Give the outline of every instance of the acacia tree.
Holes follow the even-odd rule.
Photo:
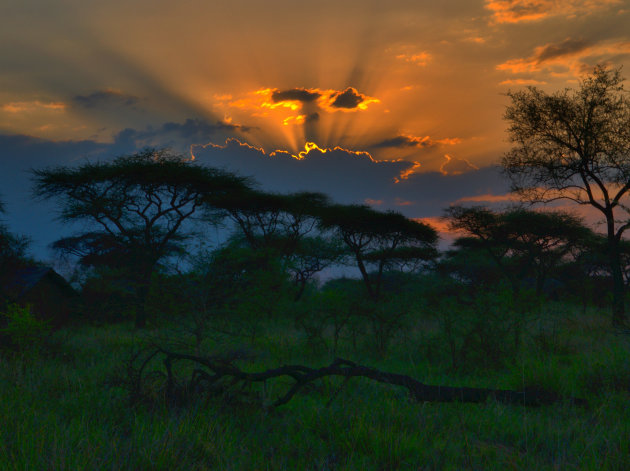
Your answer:
[[[526,305],[521,290],[524,278],[531,275],[535,277],[537,294],[541,294],[545,281],[552,269],[557,267],[571,252],[578,245],[589,239],[591,231],[583,225],[580,219],[567,213],[530,211],[518,208],[498,213],[483,207],[466,208],[459,206],[453,206],[446,211],[450,219],[450,228],[464,233],[466,235],[456,240],[455,245],[461,248],[485,251],[494,262],[511,289],[511,305],[517,315],[514,319],[513,330],[515,352],[520,346]]]
[[[396,212],[380,212],[364,205],[329,205],[320,215],[321,228],[333,231],[345,244],[354,257],[369,295],[374,300],[379,300],[384,271],[397,262],[408,262],[412,259],[425,261],[433,259],[438,254],[435,247],[438,238],[437,233],[432,227],[424,223],[412,220]],[[372,273],[367,270],[370,264],[376,268]]]
[[[507,93],[511,100],[504,117],[509,123],[508,131],[513,147],[502,159],[503,167],[512,184],[512,188],[525,200],[532,202],[548,202],[565,198],[581,205],[590,205],[601,213],[605,221],[609,264],[613,283],[613,308],[612,321],[615,326],[625,324],[624,287],[619,247],[624,233],[630,224],[627,201],[630,190],[630,100],[623,88],[623,79],[618,71],[599,66],[581,82],[578,90],[567,89],[550,95],[534,87],[521,91]]]
[[[269,193],[258,190],[246,189],[245,191],[237,192],[210,197],[206,201],[213,208],[219,208],[225,211],[238,227],[250,247],[255,249],[260,248],[272,248],[277,250],[284,256],[294,251],[299,240],[315,230],[321,210],[329,205],[329,198],[322,193],[304,192],[285,194]]]
[[[256,250],[274,251],[285,263],[285,267],[292,277],[297,288],[296,300],[300,298],[308,281],[317,273],[338,260],[341,255],[338,245],[333,241],[327,239],[316,230],[322,211],[330,205],[329,198],[325,194],[314,192],[302,192],[286,194],[269,193],[258,190],[248,190],[208,198],[207,203],[213,208],[222,209],[235,224],[248,246]]]
[[[80,256],[86,264],[95,263],[123,264],[136,290],[136,327],[144,327],[146,323],[145,303],[152,275],[160,265],[186,237],[183,225],[202,206],[202,201],[207,195],[243,190],[247,185],[246,180],[224,171],[192,164],[183,157],[164,150],[148,149],[135,154],[119,157],[110,162],[87,163],[76,168],[59,167],[33,171],[35,195],[46,199],[57,198],[61,205],[60,219],[67,222],[85,222],[94,229],[57,243],[70,252]]]
[[[546,280],[551,272],[556,267],[579,247],[585,247],[595,235],[577,217],[565,212],[541,212],[516,208],[501,212],[496,212],[484,207],[470,207],[452,206],[445,212],[450,219],[450,228],[466,235],[455,240],[455,246],[465,249],[479,249],[484,251],[493,261],[503,276],[509,283],[515,298],[518,297],[523,280],[528,276],[535,276],[537,294],[541,294]]]

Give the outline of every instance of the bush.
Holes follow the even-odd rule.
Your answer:
[[[47,322],[36,318],[28,305],[24,307],[14,304],[10,304],[6,306],[6,311],[0,314],[4,319],[6,323],[5,327],[0,329],[0,345],[22,352],[27,350],[31,351],[40,349],[45,339],[50,333],[51,329]]]
[[[512,291],[504,285],[489,287],[474,287],[452,280],[437,280],[432,287],[433,292],[428,304],[436,316],[445,344],[449,351],[453,369],[499,368],[516,359],[521,347],[521,340],[533,305],[525,295],[515,300]]]

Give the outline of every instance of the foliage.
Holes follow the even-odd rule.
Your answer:
[[[437,232],[429,225],[409,219],[397,212],[380,212],[364,205],[336,205],[326,206],[320,217],[320,224],[322,228],[333,232],[342,240],[353,255],[360,272],[369,296],[374,300],[379,300],[384,271],[396,264],[405,264],[412,260],[425,262],[436,257]],[[370,272],[368,266],[374,266],[374,270]]]
[[[0,322],[0,325],[6,325],[0,329],[0,345],[3,344],[9,348],[22,352],[29,351],[36,351],[41,348],[45,339],[50,333],[50,326],[43,320],[37,318],[32,312],[29,306],[22,307],[14,303],[6,305],[5,312],[0,312],[0,316],[4,318],[4,322]]]
[[[211,252],[207,258],[199,263],[188,290],[193,303],[193,320],[199,335],[211,325],[214,330],[232,335],[243,335],[253,338],[257,336],[263,324],[276,317],[283,304],[292,296],[287,274],[281,258],[274,250],[255,249],[233,242]]]
[[[61,220],[68,222],[83,221],[99,229],[58,241],[57,247],[63,251],[78,256],[84,264],[119,268],[123,264],[136,289],[136,326],[143,327],[147,321],[144,306],[151,278],[161,262],[177,251],[185,238],[184,225],[201,207],[204,198],[246,188],[246,180],[226,172],[193,164],[181,156],[162,151],[148,149],[136,154],[119,157],[110,162],[88,163],[76,168],[62,167],[33,171],[36,195],[43,198],[57,198],[61,205]]]
[[[5,289],[9,282],[8,277],[21,268],[32,262],[28,254],[28,248],[30,241],[29,237],[14,234],[10,232],[8,228],[4,224],[0,224],[0,309],[8,294]],[[4,207],[2,201],[0,201],[0,214],[4,214]]]
[[[625,321],[624,292],[619,253],[619,244],[625,230],[629,227],[627,197],[630,193],[630,99],[623,89],[623,79],[618,71],[599,66],[582,81],[578,90],[564,90],[550,95],[532,86],[524,91],[507,93],[512,101],[506,110],[505,117],[509,124],[510,139],[515,146],[503,157],[502,164],[515,189],[523,199],[534,202],[548,202],[560,199],[567,199],[583,205],[589,205],[599,211],[605,220],[609,264],[613,280],[613,324],[621,324]]]
[[[575,216],[565,212],[533,211],[520,208],[514,208],[498,213],[484,207],[465,208],[460,206],[452,206],[447,211],[451,230],[463,232],[465,236],[457,239],[453,246],[473,253],[482,249],[494,262],[506,281],[512,286],[513,292],[517,295],[526,276],[534,277],[536,294],[541,296],[546,281],[552,272],[571,255],[577,255],[580,249],[588,246],[596,236],[585,226],[581,220]]]
[[[361,380],[328,379],[308,389],[277,411],[261,410],[259,405],[226,397],[211,398],[176,407],[138,405],[130,408],[125,391],[109,386],[112,376],[138,346],[138,334],[130,330],[131,324],[73,327],[60,355],[42,355],[33,360],[18,355],[0,359],[0,469],[222,469],[229,470],[258,469],[466,469],[625,469],[630,457],[627,440],[630,417],[627,387],[629,346],[627,337],[612,333],[605,318],[594,310],[582,315],[566,303],[559,308],[576,316],[560,325],[560,333],[571,349],[543,354],[534,348],[525,349],[523,361],[490,370],[449,370],[450,358],[426,358],[424,346],[438,332],[438,326],[421,318],[410,332],[412,340],[396,339],[387,358],[375,356],[372,344],[359,349],[351,358],[380,370],[409,375],[426,383],[478,387],[490,385],[509,390],[541,384],[563,394],[587,397],[590,409],[561,404],[525,410],[491,401],[481,404],[417,404],[395,388]],[[323,365],[333,361],[330,352],[314,355],[288,325],[277,332],[276,340],[258,337],[255,348],[264,353],[238,361],[247,371],[263,371],[280,364]],[[240,343],[239,338],[206,344],[203,355],[230,352]],[[262,399],[279,394],[288,383],[269,384],[248,392],[263,394]],[[347,351],[351,339],[342,339],[340,351]],[[154,335],[165,335],[163,328]]]

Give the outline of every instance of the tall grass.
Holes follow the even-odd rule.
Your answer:
[[[169,407],[164,403],[131,406],[125,391],[111,385],[111,379],[143,340],[129,325],[79,327],[55,334],[63,339],[37,354],[7,353],[0,356],[0,469],[5,470],[204,470],[262,470],[521,469],[626,469],[630,459],[630,339],[608,330],[608,316],[588,313],[584,318],[572,313],[545,344],[534,334],[526,338],[519,359],[502,367],[454,370],[432,321],[419,319],[382,357],[367,346],[355,349],[347,338],[341,340],[337,353],[381,369],[408,374],[430,384],[520,388],[534,386],[589,399],[590,408],[580,408],[565,404],[527,409],[490,402],[481,405],[414,403],[400,390],[357,378],[346,383],[333,379],[322,381],[281,408],[268,410],[255,400],[230,401],[216,398],[195,401],[179,407]],[[311,350],[306,339],[287,322],[273,326],[273,335],[261,336],[248,347],[255,357],[240,364],[244,369],[255,370],[287,363],[318,365],[330,362],[332,353]],[[203,348],[213,352],[242,347],[236,340],[207,340]],[[285,384],[278,383],[259,393],[269,396],[280,393]],[[173,331],[164,327],[147,335],[153,338],[172,336]]]

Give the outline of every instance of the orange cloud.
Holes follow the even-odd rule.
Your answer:
[[[303,124],[305,121],[307,116],[305,115],[299,115],[297,116],[290,116],[284,119],[283,121],[283,125],[287,126],[290,124]]]
[[[394,201],[394,204],[398,206],[409,206],[414,205],[414,202],[397,197]]]
[[[606,9],[618,4],[622,3],[622,0],[486,0],[484,7],[492,12],[493,21],[497,23],[513,23],[538,21],[557,16],[574,17],[580,15],[587,15],[595,11]]]
[[[266,153],[264,149],[260,147],[253,146],[247,143],[235,138],[228,138],[223,145],[219,144],[215,144],[211,142],[202,145],[198,144],[191,144],[190,149],[191,160],[196,160],[193,148],[205,149],[209,148],[220,149],[225,149],[233,145],[235,145],[239,147],[246,148],[257,151],[266,156]]]
[[[445,218],[439,217],[425,217],[421,218],[412,218],[412,220],[430,225],[440,233],[445,234],[453,233],[454,231],[451,230],[448,222]]]
[[[509,60],[495,67],[496,69],[508,71],[512,73],[526,73],[535,72],[556,67],[561,67],[569,69],[576,75],[581,75],[585,67],[582,60],[588,58],[595,58],[599,61],[606,56],[630,54],[630,41],[614,42],[608,42],[597,44],[590,44],[586,41],[569,38],[559,43],[551,43],[535,48],[534,53],[529,57]]]
[[[432,55],[425,51],[415,54],[400,54],[395,57],[398,59],[403,60],[407,62],[413,63],[419,66],[426,66],[432,60]]]
[[[342,91],[327,90],[321,94],[321,96],[318,100],[319,106],[329,112],[340,111],[346,111],[367,110],[369,104],[380,103],[379,99],[362,94],[352,87],[349,87]]]
[[[482,37],[478,36],[474,36],[472,37],[468,37],[464,39],[465,41],[480,44],[484,44],[486,41],[486,39]]]
[[[423,148],[432,147],[438,145],[455,145],[461,142],[461,138],[452,138],[434,139],[429,136],[415,136],[408,134],[400,134],[395,137],[383,140],[372,145],[373,148],[405,148],[412,147]]]
[[[478,170],[479,168],[469,162],[468,160],[460,158],[455,158],[445,153],[444,157],[446,160],[440,167],[440,172],[444,175],[458,175],[469,172],[469,171]]]
[[[63,111],[67,108],[67,104],[60,102],[42,102],[37,100],[35,101],[31,101],[13,102],[2,105],[1,109],[6,112],[13,113],[29,112],[41,110],[46,110]]]
[[[403,180],[407,180],[411,175],[418,172],[421,166],[422,165],[418,162],[413,162],[413,165],[409,168],[401,172],[398,177],[394,179],[394,182],[398,184],[399,183]]]
[[[306,158],[310,152],[315,151],[319,152],[323,154],[333,151],[341,151],[350,154],[358,156],[366,157],[373,162],[376,162],[368,152],[362,151],[354,151],[337,146],[333,148],[320,148],[316,143],[310,142],[306,142],[304,146],[304,150],[299,152],[297,155],[293,155],[291,156],[298,160],[302,160]],[[284,151],[275,151],[268,154],[271,156],[275,155],[278,152],[286,152]]]
[[[485,194],[473,196],[464,197],[459,199],[454,202],[454,204],[458,204],[462,203],[473,202],[494,203],[513,201],[520,201],[519,196],[513,193],[507,193],[501,195]]]
[[[379,206],[383,204],[385,202],[383,201],[384,200],[367,198],[364,200],[365,204],[372,206]]]
[[[532,79],[510,79],[500,82],[500,85],[522,85],[520,86],[527,85],[543,85],[547,83],[548,82]]]
[[[330,112],[339,111],[349,111],[366,110],[371,103],[381,103],[379,99],[361,93],[353,87],[349,87],[344,90],[309,88],[300,88],[285,90],[267,88],[250,92],[244,97],[229,102],[227,106],[243,109],[258,111],[269,109],[287,108],[293,111],[301,110],[305,103],[315,103],[317,107]]]

